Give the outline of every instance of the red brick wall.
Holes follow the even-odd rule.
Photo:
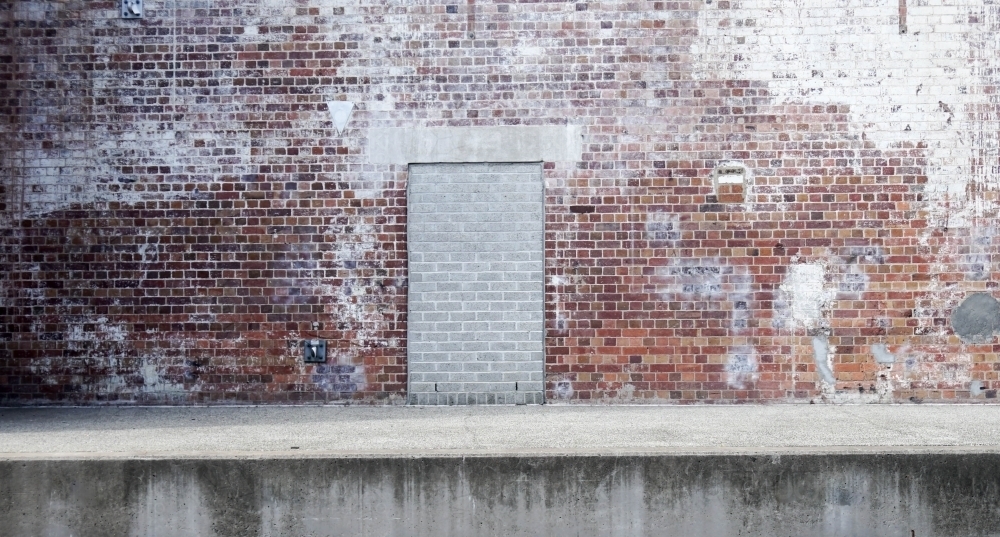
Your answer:
[[[935,38],[958,44],[943,73],[895,72],[900,60],[888,49],[865,47],[865,25],[897,26],[898,5],[881,14],[834,12],[848,60],[874,65],[872,73],[841,70],[826,50],[771,54],[775,26],[797,36],[831,26],[816,14],[789,22],[753,2],[470,2],[147,1],[143,20],[119,20],[115,2],[0,2],[3,168],[0,303],[0,403],[402,402],[406,384],[406,168],[368,163],[368,128],[570,124],[584,127],[582,161],[546,163],[546,363],[548,400],[650,402],[987,400],[996,394],[998,359],[995,341],[966,345],[951,330],[951,312],[969,292],[995,292],[996,106],[986,37],[1000,19],[991,7],[945,27],[911,5],[906,23],[918,57],[934,62]],[[717,192],[709,175],[718,163],[740,161],[750,172],[746,186]],[[302,365],[296,342],[313,336],[330,340],[328,365]],[[355,102],[352,120],[341,135],[330,120],[327,101]],[[959,77],[954,95],[973,95],[958,103],[935,84]],[[810,77],[791,71],[809,54],[817,55]],[[873,345],[885,345],[895,363],[877,364]],[[826,348],[829,364],[816,362]]]

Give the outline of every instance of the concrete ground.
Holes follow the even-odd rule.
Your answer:
[[[340,407],[0,408],[0,460],[38,459],[298,457],[563,454],[585,455],[771,453],[931,452],[1000,452],[1000,405],[776,405],[768,406],[582,406],[458,407]]]

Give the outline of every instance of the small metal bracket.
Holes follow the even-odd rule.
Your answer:
[[[314,340],[302,340],[301,345],[303,352],[303,359],[305,363],[326,363],[326,341],[324,340],[312,339]]]
[[[121,0],[121,18],[128,19],[137,19],[143,17],[143,0]]]

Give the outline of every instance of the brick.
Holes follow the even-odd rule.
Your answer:
[[[413,364],[445,360],[478,365],[475,371],[448,375],[431,390],[424,384],[410,385],[410,400],[434,404],[435,399],[422,399],[418,391],[474,393],[516,391],[516,385],[500,381],[528,380],[527,373],[494,373],[494,365],[508,361],[530,361],[532,368],[540,374],[545,366],[542,353],[525,351],[540,350],[544,296],[541,291],[543,204],[540,166],[488,164],[490,165],[443,165],[411,166],[409,250],[420,253],[423,260],[450,259],[455,250],[472,254],[476,262],[458,263],[438,262],[411,264],[411,272],[421,273],[421,281],[437,281],[433,289],[410,285],[410,310],[423,311],[422,304],[434,304],[433,310],[448,313],[452,321],[431,323],[411,320],[408,326],[411,339],[464,342],[460,351],[435,348],[409,348],[408,363]],[[538,313],[519,322],[506,319],[504,311],[493,311],[493,304],[503,304],[515,308],[521,305]],[[516,259],[531,259],[524,253],[533,251],[539,254],[535,261],[511,262],[503,260],[503,252],[517,252]],[[526,281],[505,281],[504,275],[519,272]],[[535,345],[522,350],[518,346],[527,338],[535,338]],[[479,216],[502,213],[500,221],[490,218],[485,223]],[[449,220],[436,218],[441,212],[460,216]],[[466,320],[457,323],[452,315]],[[447,293],[435,292],[450,289]]]
[[[4,177],[0,190],[0,404],[166,404],[392,402],[406,397],[409,371],[419,404],[507,404],[549,402],[982,401],[996,392],[998,355],[990,346],[961,343],[951,326],[952,313],[970,293],[995,293],[997,142],[995,55],[968,52],[991,51],[1000,15],[992,4],[970,12],[962,3],[889,6],[870,0],[838,5],[810,0],[795,10],[775,10],[768,2],[622,3],[477,3],[475,39],[444,24],[445,8],[418,1],[403,9],[367,0],[353,7],[305,6],[287,9],[252,0],[235,9],[204,10],[187,1],[127,22],[80,2],[13,3],[0,22],[0,78]],[[528,155],[508,133],[521,126],[580,136],[544,162],[456,164],[450,182],[419,181],[422,166],[372,159],[378,131],[492,132],[511,147],[477,147],[473,155]],[[413,352],[436,356],[430,365],[482,367],[482,362],[448,361],[453,352],[498,352],[498,361],[469,373],[521,372],[505,353],[546,361],[529,393],[430,393],[420,376],[438,371],[408,357]],[[476,334],[407,337],[413,324],[516,323],[496,341],[515,350],[476,349]],[[516,241],[486,246],[451,240],[448,235],[486,232],[505,225]],[[510,180],[524,173],[541,176],[544,229],[531,228],[533,185]],[[302,364],[298,342],[318,337],[329,342],[328,364]],[[828,338],[833,386],[819,381],[812,337]],[[746,165],[745,183],[716,185],[711,174],[722,163]],[[441,234],[437,257],[412,249],[406,233]],[[331,122],[329,102],[342,99],[356,106],[342,133]],[[872,345],[884,345],[900,362],[887,370],[871,354]],[[816,279],[797,277],[799,265],[821,268]],[[432,293],[449,296],[438,304],[411,300]],[[475,212],[452,212],[480,193]],[[519,284],[480,288],[479,281]]]

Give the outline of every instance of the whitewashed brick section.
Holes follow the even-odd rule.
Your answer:
[[[421,404],[527,404],[543,402],[543,241],[544,219],[541,164],[431,164],[410,166],[408,205],[409,273],[408,370],[410,402]]]
[[[732,9],[709,8],[698,10],[698,31],[693,47],[693,78],[703,80],[726,79],[765,83],[771,98],[786,103],[847,105],[852,131],[862,133],[866,141],[883,150],[918,141],[927,156],[925,195],[929,221],[946,228],[968,228],[979,218],[994,214],[994,203],[981,196],[966,198],[966,191],[1000,191],[1000,166],[981,166],[975,163],[1000,160],[1000,135],[995,90],[998,55],[979,51],[996,49],[996,25],[1000,16],[996,3],[977,0],[906,0],[906,21],[901,21],[899,0],[802,0],[794,3],[771,0],[744,0],[732,3]],[[650,70],[646,76],[650,82],[669,75],[664,71]],[[844,162],[858,169],[864,160],[856,157]],[[761,174],[774,173],[762,168]]]

